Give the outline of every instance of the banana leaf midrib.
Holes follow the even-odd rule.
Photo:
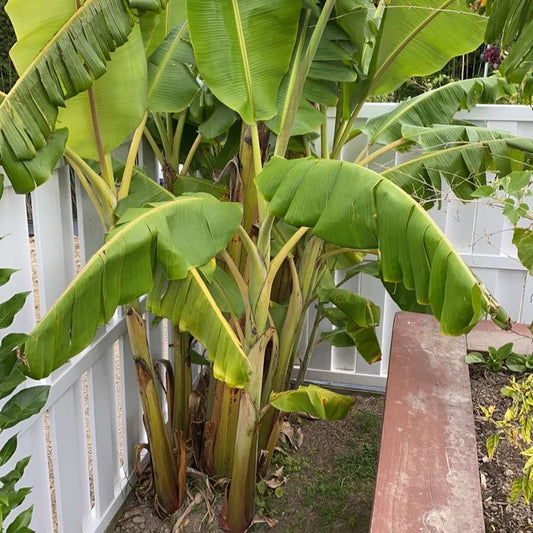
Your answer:
[[[235,18],[235,22],[238,36],[239,44],[243,65],[246,87],[250,104],[251,113],[255,118],[255,102],[253,96],[253,89],[249,62],[246,47],[246,43],[240,13],[238,2],[237,0],[232,0],[232,4]]]
[[[239,348],[244,359],[247,359],[246,355],[242,349],[241,343],[236,334],[227,321],[223,315],[221,311],[197,270],[196,268],[191,268],[190,272],[196,282],[204,294],[206,298],[219,320],[230,337]]]

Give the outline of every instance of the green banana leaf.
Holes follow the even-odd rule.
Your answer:
[[[517,247],[518,257],[523,266],[529,270],[529,274],[533,276],[533,231],[530,229],[515,227],[513,235],[513,244]]]
[[[318,296],[320,303],[332,303],[335,308],[324,308],[323,312],[338,329],[328,332],[322,332],[321,338],[332,345],[344,347],[355,346],[363,358],[369,363],[377,362],[382,355],[375,329],[380,323],[380,308],[369,300],[359,295],[343,289],[334,288],[332,289],[319,289]]]
[[[405,139],[422,147],[425,151],[420,156],[380,173],[422,202],[430,202],[438,198],[441,187],[441,176],[445,178],[456,195],[462,199],[470,199],[473,192],[480,186],[486,184],[486,171],[496,172],[501,177],[509,174],[513,171],[533,169],[533,139],[517,137],[509,133],[477,127],[453,125],[424,128],[413,126],[403,126],[402,135]]]
[[[503,97],[514,94],[515,90],[514,86],[502,78],[494,77],[476,78],[454,82],[427,92],[409,100],[401,102],[391,111],[372,118],[367,121],[362,130],[368,137],[370,143],[389,144],[402,138],[402,126],[407,125],[429,127],[435,124],[451,124],[457,112],[464,109],[470,110],[478,104],[484,104],[495,103]]]
[[[47,140],[47,144],[42,148],[37,150],[34,158],[26,160],[18,160],[7,145],[4,148],[6,156],[0,159],[15,191],[20,194],[27,193],[31,191],[49,179],[55,167],[64,153],[68,135],[68,130],[64,128],[54,131]],[[0,199],[3,193],[3,175],[0,174]],[[0,105],[5,97],[5,93],[0,92]]]
[[[315,235],[331,243],[356,249],[379,249],[379,259],[383,279],[387,282],[402,282],[407,289],[415,292],[419,304],[429,304],[435,317],[439,320],[443,334],[457,335],[467,332],[488,313],[497,323],[507,327],[511,320],[493,299],[488,291],[475,277],[434,222],[419,204],[395,184],[371,170],[341,161],[304,159],[288,161],[277,157],[268,163],[256,180],[257,186],[269,204],[269,212],[282,218],[291,225],[312,227]]]
[[[370,69],[370,95],[377,95],[391,92],[412,76],[424,76],[440,70],[453,57],[465,54],[476,49],[483,41],[486,25],[486,18],[474,14],[468,3],[463,0],[391,0],[386,4],[380,26]]]
[[[192,47],[186,40],[188,36],[187,25],[184,24],[173,29],[161,44],[150,56],[148,60],[148,106],[151,111],[160,112],[179,112],[188,107],[199,91],[200,87],[190,67],[195,63]]]
[[[156,183],[156,182],[146,175],[142,169],[135,168],[133,173],[128,196],[120,201],[115,209],[115,216],[122,217],[128,209],[143,207],[151,203],[163,202],[172,200],[176,197],[170,192]],[[123,171],[124,164],[122,164],[116,169],[120,172]]]
[[[270,400],[270,404],[282,412],[304,412],[308,414],[322,419],[335,420],[345,418],[355,403],[355,399],[349,396],[339,394],[314,385],[308,386],[301,386],[296,390],[281,392],[272,394]]]
[[[108,234],[106,242],[80,272],[34,330],[25,345],[25,356],[28,362],[28,375],[36,379],[44,377],[87,346],[92,340],[98,326],[108,322],[119,305],[128,303],[153,289],[156,266],[162,268],[169,279],[184,279],[192,268],[203,265],[223,249],[236,231],[241,219],[241,206],[237,204],[221,203],[209,195],[198,194],[179,198],[143,209],[130,209],[120,220],[118,225]]]
[[[212,280],[208,283],[208,287],[212,296],[220,310],[225,313],[231,313],[236,319],[240,319],[245,311],[245,307],[243,299],[238,287],[233,278],[226,273],[223,269],[217,266]]]
[[[259,120],[268,120],[277,113],[276,102],[282,79],[288,69],[296,36],[300,11],[300,2],[289,0],[271,0],[267,2],[260,0],[187,0],[187,16],[190,34],[200,74],[217,98],[240,115],[246,123],[251,124]]]
[[[12,58],[21,77],[0,105],[0,163],[5,167],[13,167],[16,162],[30,160],[47,145],[58,121],[58,108],[66,105],[66,101],[85,91],[99,78],[107,72],[112,52],[126,43],[134,25],[128,7],[120,0],[88,0],[76,13],[74,3],[67,0],[51,0],[46,7],[47,16],[43,16],[42,3],[37,0],[11,0],[6,7],[16,30],[18,42],[12,50]],[[140,59],[133,57],[126,59],[135,49],[135,38],[128,42],[127,55],[121,61],[118,52],[112,57],[120,59],[120,79],[116,76],[109,80],[113,83],[129,79],[128,88],[130,92],[126,106],[112,97],[113,109],[107,108],[110,114],[115,116],[115,121],[123,122],[120,143],[131,130],[124,132],[131,121],[138,123],[142,114],[143,97],[135,99],[134,95],[139,91],[135,83],[140,81],[138,74],[145,72],[146,66],[130,70]],[[75,141],[79,130],[72,120],[70,135],[71,141]],[[69,104],[76,115],[76,121],[80,123],[81,110],[79,105]],[[62,111],[61,122],[65,123],[64,118],[69,111]],[[20,179],[15,175],[10,178],[14,183]],[[135,110],[140,110],[141,114],[136,119]],[[120,116],[120,110],[125,111],[125,116]],[[91,130],[88,137],[94,138]],[[95,87],[95,97],[99,94]]]
[[[179,326],[180,330],[190,332],[207,350],[209,358],[213,363],[213,374],[216,379],[223,381],[233,388],[243,388],[248,381],[250,370],[248,359],[242,348],[241,343],[222,313],[206,282],[202,278],[197,270],[193,268],[185,279],[168,282],[164,274],[160,273],[153,289],[148,296],[147,309],[159,316],[170,318],[174,324]]]

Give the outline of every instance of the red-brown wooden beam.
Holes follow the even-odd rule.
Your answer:
[[[454,338],[441,336],[438,323],[430,316],[401,312],[396,315],[392,340],[381,447],[371,528],[372,533],[484,533],[484,525],[468,369],[464,359],[466,352],[465,336]]]

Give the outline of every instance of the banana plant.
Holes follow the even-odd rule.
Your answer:
[[[10,0],[7,8],[19,37],[12,54],[21,78],[0,104],[0,161],[17,192],[27,192],[44,181],[63,154],[95,206],[108,233],[101,249],[90,259],[25,343],[26,372],[33,378],[43,378],[90,343],[98,326],[107,322],[119,306],[124,305],[147,428],[158,509],[172,514],[184,500],[187,457],[206,473],[231,479],[221,522],[232,533],[244,533],[254,519],[255,482],[271,460],[285,413],[300,411],[331,420],[347,415],[352,399],[311,385],[290,390],[293,365],[300,366],[300,386],[318,335],[320,321],[327,318],[337,328],[320,339],[338,346],[354,346],[370,364],[382,357],[376,333],[380,312],[374,303],[341,287],[349,278],[364,272],[378,277],[401,307],[435,314],[445,334],[462,335],[487,315],[505,329],[511,320],[462,260],[425,211],[439,200],[443,178],[462,200],[484,185],[487,171],[503,176],[533,167],[533,141],[456,122],[455,112],[511,94],[515,88],[502,77],[457,82],[405,102],[392,111],[355,128],[360,109],[368,98],[391,91],[411,77],[436,72],[450,59],[482,44],[488,20],[461,0],[181,0],[157,1],[87,0],[83,3],[55,0],[54,22],[29,16],[27,0]],[[138,298],[146,293],[146,310],[173,323],[173,361],[153,367]],[[164,170],[162,188],[134,164],[143,135]],[[414,149],[414,158],[378,173],[366,167],[382,155]],[[345,144],[364,134],[368,142],[354,162],[340,161]],[[316,307],[316,318],[304,351],[300,350],[307,312]],[[110,152],[132,134],[127,160],[114,162]],[[164,383],[167,418],[159,399],[157,374]],[[205,369],[193,392],[192,363]],[[335,116],[329,129],[327,111],[333,107]],[[313,143],[320,133],[319,157]]]

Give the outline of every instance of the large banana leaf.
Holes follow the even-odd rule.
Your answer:
[[[134,24],[127,5],[122,0],[88,0],[77,10],[73,0],[49,0],[45,9],[50,16],[42,16],[43,9],[41,0],[11,0],[6,7],[16,32],[18,40],[10,54],[22,79],[29,78],[27,82],[36,105],[21,99],[27,107],[23,120],[27,131],[31,122],[36,122],[42,135],[47,136],[46,130],[54,127],[57,107],[66,105],[66,109],[60,111],[58,119],[60,125],[69,129],[69,146],[86,158],[97,158],[97,153],[89,97],[82,93],[92,85],[98,125],[105,151],[108,152],[120,145],[140,121],[146,107],[146,62],[139,26]],[[31,129],[28,133],[31,140],[35,142]],[[37,105],[44,116],[39,118]],[[15,151],[18,158],[25,157]]]
[[[164,275],[160,276],[149,296],[147,303],[147,308],[156,315],[170,318],[175,325],[179,325],[180,330],[189,332],[207,349],[210,360],[213,361],[213,374],[216,379],[226,382],[230,387],[241,388],[245,386],[248,381],[249,371],[249,363],[238,338],[223,315],[208,287],[197,270],[193,268],[186,279],[177,281],[167,282]]]
[[[54,169],[65,150],[68,133],[67,129],[59,129],[54,132],[48,140],[47,144],[36,152],[36,156],[28,160],[18,160],[13,157],[3,158],[4,168],[8,176],[11,176],[14,189],[17,193],[26,193],[32,190],[37,186],[43,183],[51,176]],[[0,173],[0,198],[3,193],[3,175]],[[6,95],[0,91],[0,104]]]
[[[73,3],[60,1],[51,9],[48,5],[43,16],[42,4],[36,1],[32,8],[31,1],[11,0],[6,8],[12,18],[20,42],[14,50],[13,57],[22,74],[12,90],[0,104],[0,162],[4,167],[14,169],[18,162],[31,160],[46,146],[55,130],[59,107],[64,106],[66,100],[85,90],[92,84],[92,80],[102,76],[106,71],[111,52],[125,43],[132,29],[132,22],[127,7],[119,0],[88,0],[70,19],[65,4],[69,3],[71,15],[74,11]],[[35,187],[28,181],[28,168],[22,174],[16,173],[9,176],[16,190],[21,192],[30,190]],[[48,22],[48,36],[43,40],[40,27]],[[82,34],[90,37],[75,39]],[[31,180],[36,181],[32,173]],[[31,48],[31,53],[25,52]]]
[[[238,113],[246,123],[269,119],[277,113],[276,102],[282,78],[288,70],[297,31],[301,2],[294,0],[187,0],[187,15],[192,43],[200,73],[219,100]]]
[[[467,332],[488,312],[498,323],[507,325],[509,320],[505,312],[496,304],[487,290],[475,277],[424,209],[406,193],[388,180],[368,169],[342,161],[302,159],[289,161],[275,157],[257,178],[257,186],[269,204],[270,213],[281,217],[291,225],[313,227],[314,234],[331,243],[356,249],[379,249],[379,259],[383,279],[387,282],[402,282],[407,289],[414,291],[420,304],[430,304],[433,314],[440,321],[442,333],[456,335]]]
[[[148,106],[151,111],[162,112],[179,112],[188,107],[200,89],[197,81],[189,66],[195,63],[193,50],[190,44],[185,40],[188,36],[187,25],[184,24],[173,29],[158,48],[150,56],[148,62]]]
[[[363,132],[367,135],[370,143],[388,144],[400,139],[402,135],[402,126],[407,125],[430,127],[435,124],[451,124],[457,111],[465,109],[469,110],[479,103],[486,104],[497,102],[502,97],[513,94],[515,90],[513,85],[498,77],[489,77],[487,78],[476,78],[454,82],[400,103],[391,111],[369,119],[363,128]]]
[[[156,267],[162,268],[168,278],[172,280],[185,278],[190,269],[204,264],[223,249],[237,229],[241,216],[241,208],[239,204],[221,203],[210,195],[185,196],[144,209],[130,209],[122,218],[119,224],[109,235],[107,241],[85,266],[34,330],[25,347],[25,356],[28,362],[28,375],[37,379],[47,376],[71,357],[78,353],[90,343],[98,326],[106,323],[113,315],[118,305],[127,303],[150,291],[153,286]]]
[[[473,13],[467,2],[463,0],[392,0],[386,4],[378,35],[370,72],[371,84],[370,93],[374,95],[387,93],[394,90],[410,77],[427,75],[439,70],[453,57],[467,53],[475,49],[482,43],[486,25],[486,19]]]
[[[516,170],[524,170],[533,168],[533,139],[517,137],[507,132],[490,130],[485,128],[455,125],[439,126],[432,128],[426,128],[405,125],[402,129],[403,138],[420,146],[425,150],[420,156],[385,171],[380,174],[392,181],[412,196],[421,200],[431,201],[438,198],[441,187],[441,177],[444,177],[458,198],[469,199],[476,188],[486,183],[486,171],[493,171],[502,177]]]

